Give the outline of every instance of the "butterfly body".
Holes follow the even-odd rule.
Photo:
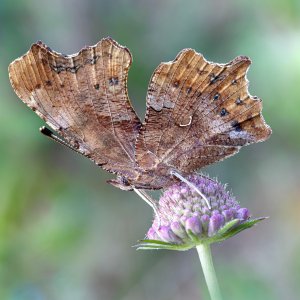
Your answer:
[[[271,133],[270,127],[266,125],[261,114],[262,106],[261,100],[249,94],[246,74],[251,62],[248,57],[240,56],[226,64],[217,64],[206,61],[202,55],[191,49],[183,49],[173,61],[160,64],[154,72],[150,81],[146,100],[147,106],[145,122],[141,123],[130,102],[127,91],[127,76],[132,60],[129,50],[110,38],[104,38],[95,46],[83,48],[79,53],[68,56],[53,51],[41,42],[35,43],[25,55],[11,63],[9,67],[9,74],[12,85],[19,98],[25,103],[68,143],[77,151],[89,158],[104,169],[118,176],[109,182],[122,189],[159,189],[169,186],[177,179],[170,174],[174,170],[181,174],[188,175],[201,168],[237,153],[241,147],[253,143],[266,140]]]

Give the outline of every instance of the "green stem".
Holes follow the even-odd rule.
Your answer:
[[[197,250],[200,260],[204,275],[211,299],[212,300],[222,300],[222,298],[219,287],[216,275],[213,264],[210,246],[210,244],[204,243],[197,246]]]

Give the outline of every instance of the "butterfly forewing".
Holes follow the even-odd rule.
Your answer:
[[[131,105],[127,93],[127,75],[132,59],[129,50],[111,39],[107,38],[102,40],[96,46],[83,48],[78,54],[70,56],[63,55],[55,52],[40,42],[33,45],[27,54],[13,62],[9,67],[10,80],[15,91],[21,99],[56,131],[83,154],[87,156],[109,171],[119,173],[131,177],[135,164],[135,153],[134,144],[140,126],[140,122]]]

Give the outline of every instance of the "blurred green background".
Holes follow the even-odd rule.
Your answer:
[[[39,0],[16,1],[0,0],[0,7],[0,270],[0,299],[18,300],[71,299],[131,300],[140,299],[208,299],[196,252],[138,251],[131,247],[138,239],[143,238],[152,221],[152,210],[132,192],[124,192],[104,183],[111,176],[88,160],[41,136],[38,129],[44,123],[21,102],[13,92],[8,79],[7,68],[10,62],[25,53],[33,42],[41,40],[57,51],[70,54],[109,35],[131,50],[134,60],[129,76],[129,94],[138,113],[143,118],[147,85],[154,68],[162,61],[172,60],[181,49],[191,47],[204,54],[208,60],[225,63],[240,54],[250,56],[253,62],[249,72],[250,92],[264,99],[264,116],[274,133],[267,142],[249,146],[233,157],[206,169],[205,172],[226,182],[243,205],[249,208],[254,216],[271,216],[268,220],[234,238],[213,247],[216,268],[225,299],[299,299],[300,289],[300,200],[300,0],[234,1],[215,0],[207,1],[192,1],[168,0],[163,1]]]

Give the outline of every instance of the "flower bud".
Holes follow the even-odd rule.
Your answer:
[[[174,233],[171,229],[170,226],[161,226],[156,232],[158,236],[159,236],[162,241],[174,243],[178,243],[180,240]]]
[[[209,221],[208,230],[208,236],[210,237],[216,234],[218,231],[224,224],[225,219],[223,215],[219,213],[217,213],[212,215]]]
[[[189,229],[194,235],[200,235],[202,231],[201,223],[198,217],[196,216],[195,216],[187,219],[185,225],[185,229],[188,233]]]

